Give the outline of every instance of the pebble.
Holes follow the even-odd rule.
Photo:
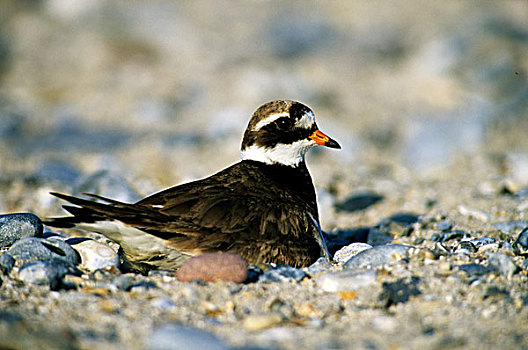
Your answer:
[[[335,266],[331,263],[324,257],[320,257],[319,259],[307,268],[309,274],[312,275],[319,273],[319,272],[326,271],[330,269]],[[335,260],[335,255],[334,257],[334,262]]]
[[[390,244],[388,245],[376,246],[370,249],[365,250],[352,257],[344,265],[344,269],[354,269],[369,266],[374,268],[402,259],[411,247],[409,246],[397,244]]]
[[[18,272],[18,277],[22,282],[40,285],[49,285],[52,290],[56,290],[61,286],[63,277],[67,274],[79,275],[82,273],[71,264],[63,260],[55,258],[51,258],[51,259],[32,261],[26,263],[21,266]]]
[[[28,237],[37,237],[42,235],[43,227],[41,220],[35,215],[31,213],[16,213],[14,214],[10,214],[0,215],[0,247],[8,247],[20,239]]]
[[[336,203],[336,208],[341,211],[348,212],[352,212],[361,210],[369,207],[382,200],[384,197],[378,194],[371,192],[361,193],[355,194],[340,202]]]
[[[525,227],[519,234],[517,238],[513,243],[513,247],[515,254],[520,255],[524,255],[522,256],[528,255],[528,227]]]
[[[472,277],[485,275],[489,273],[490,271],[486,266],[479,264],[473,263],[469,263],[471,264],[465,264],[457,266],[456,269],[457,269],[467,274],[467,275]]]
[[[400,303],[404,303],[409,301],[410,297],[420,295],[421,291],[419,290],[418,285],[420,281],[420,278],[414,276],[409,279],[411,280],[403,279],[399,279],[393,282],[382,282],[382,290],[378,297],[378,301],[380,305],[387,308],[393,305]]]
[[[478,248],[470,241],[463,241],[459,243],[455,250],[455,254],[461,254],[470,255],[473,253],[477,252]]]
[[[451,230],[452,226],[452,224],[447,220],[443,220],[436,225],[436,229],[440,231],[446,231]]]
[[[493,226],[504,233],[509,234],[510,234],[514,231],[528,227],[528,220],[511,220],[513,221],[500,222],[494,223]]]
[[[272,327],[277,325],[281,323],[283,319],[279,314],[275,313],[268,313],[270,314],[252,315],[246,317],[243,321],[243,326],[246,330],[253,331],[260,330]]]
[[[10,274],[14,266],[15,262],[15,260],[12,255],[6,252],[0,255],[0,270],[3,274],[8,275]]]
[[[380,231],[379,229],[375,228],[370,228],[368,236],[367,243],[372,246],[385,245],[390,243],[394,240],[393,239],[392,237]]]
[[[212,282],[222,280],[238,283],[244,282],[248,276],[248,264],[243,258],[238,255],[229,253],[208,253],[199,255],[191,258],[184,262],[177,272],[176,278],[183,282],[189,282],[195,280],[201,280],[207,282]]]
[[[32,237],[19,240],[14,244],[11,247],[8,251],[17,261],[24,262],[36,260],[42,260],[56,258],[67,262],[76,265],[80,262],[79,254],[67,243],[59,238],[51,237],[47,238],[47,239]]]
[[[94,271],[98,269],[103,269],[113,267],[119,268],[120,262],[119,255],[109,246],[91,239],[87,239],[72,245],[72,246],[79,254],[81,258],[81,262],[80,267],[84,268],[90,271]]]
[[[482,238],[477,238],[470,241],[475,247],[479,248],[486,245],[494,244],[496,243],[496,239],[492,237],[480,237]]]
[[[356,243],[352,243],[338,250],[334,255],[333,259],[335,263],[339,264],[343,264],[347,262],[350,258],[356,255],[360,252],[364,250],[372,248],[371,244],[357,242]]]
[[[333,271],[320,274],[315,280],[318,286],[323,290],[327,292],[335,292],[354,291],[377,283],[377,270],[369,269],[359,271],[353,270]]]
[[[454,231],[450,231],[439,233],[432,234],[431,241],[436,242],[445,242],[453,239],[460,238],[464,238],[468,236],[468,235],[465,231],[459,230],[452,230]]]
[[[147,350],[186,350],[190,349],[197,350],[208,350],[212,349],[219,350],[226,350],[231,348],[226,343],[213,334],[201,329],[193,328],[174,323],[169,323],[154,329],[151,335],[148,337],[145,348]]]
[[[305,278],[309,277],[308,273],[301,269],[299,269],[286,265],[280,265],[275,268],[267,270],[263,274],[259,276],[259,282],[265,283],[284,282],[299,282]]]
[[[514,275],[518,268],[510,257],[504,254],[500,253],[494,253],[489,256],[488,261],[488,269],[495,271],[508,278],[510,278]]]

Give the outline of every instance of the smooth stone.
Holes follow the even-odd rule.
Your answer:
[[[287,282],[299,282],[305,278],[307,278],[310,276],[304,270],[295,268],[287,265],[280,265],[273,269],[266,271],[260,276],[258,281],[264,283]]]
[[[186,350],[190,349],[197,350],[209,350],[213,349],[218,350],[226,350],[230,348],[225,342],[213,334],[203,330],[180,325],[176,323],[170,323],[154,329],[153,333],[147,338],[145,349],[148,350]]]
[[[405,256],[411,247],[409,246],[397,244],[376,246],[370,249],[365,250],[352,257],[344,265],[344,269],[356,269],[362,267],[370,267],[374,268],[400,260]]]
[[[372,192],[361,193],[355,194],[340,202],[336,203],[335,207],[340,211],[351,212],[358,211],[369,207],[380,201],[384,198],[383,196]]]
[[[245,329],[249,331],[254,331],[266,329],[277,325],[283,322],[283,317],[276,313],[268,313],[270,314],[250,315],[243,320],[242,324]]]
[[[13,268],[15,263],[15,260],[12,255],[6,252],[5,252],[0,255],[0,270],[3,274],[8,275],[9,275]]]
[[[335,266],[324,257],[320,257],[319,259],[307,268],[309,274],[312,275],[316,274],[323,271],[326,271]]]
[[[177,272],[176,276],[179,281],[188,282],[195,280],[201,280],[207,282],[212,282],[222,280],[238,283],[244,282],[248,276],[248,264],[242,257],[236,254],[219,252],[217,253],[208,253],[199,255],[191,258],[185,261]]]
[[[514,252],[518,255],[528,255],[528,227],[525,227],[519,234],[516,240],[514,241],[513,246]]]
[[[55,258],[60,259],[75,265],[80,264],[80,256],[69,244],[59,238],[51,237],[46,239],[31,237],[22,239],[13,244],[9,250],[9,253],[18,261],[24,262],[36,260],[42,260]]]
[[[465,273],[469,276],[480,276],[488,274],[491,270],[486,266],[474,263],[469,263],[471,264],[465,264],[457,266],[456,269],[457,269]]]
[[[489,256],[488,261],[488,268],[499,273],[504,276],[510,278],[514,275],[518,268],[510,257],[504,254],[500,253],[494,253]]]
[[[97,172],[96,172],[89,176],[80,184],[76,187],[74,192],[79,193],[97,193],[109,198],[128,203],[132,203],[141,199],[135,190],[130,186],[126,180],[119,175],[107,170],[102,170]]]
[[[6,247],[10,246],[17,241],[23,238],[41,236],[43,231],[43,226],[41,220],[35,215],[31,213],[17,213],[11,214],[0,215],[0,247]]]
[[[61,286],[63,277],[67,274],[79,275],[82,273],[71,264],[63,260],[55,258],[51,259],[32,261],[26,263],[21,266],[18,272],[18,278],[22,281],[26,283],[41,285],[49,285],[51,289],[55,290]]]
[[[113,267],[118,268],[120,264],[120,259],[118,254],[109,246],[94,240],[88,239],[76,244],[72,244],[72,246],[79,254],[81,258],[80,267],[84,268],[90,271],[94,271],[98,269],[103,269]]]
[[[317,285],[323,290],[327,292],[353,291],[378,283],[376,278],[377,274],[376,270],[369,269],[358,271],[354,270],[332,271],[321,274],[315,278]]]
[[[504,233],[509,234],[510,234],[514,231],[519,230],[525,229],[524,228],[528,227],[528,220],[511,220],[513,221],[500,222],[494,223],[493,226]]]
[[[357,242],[356,243],[352,243],[338,250],[334,255],[333,259],[335,263],[342,264],[346,263],[348,260],[362,251],[373,247],[370,244]]]

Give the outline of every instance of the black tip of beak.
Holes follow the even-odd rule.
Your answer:
[[[324,146],[331,148],[341,149],[341,147],[338,142],[330,138],[327,142],[325,142]]]

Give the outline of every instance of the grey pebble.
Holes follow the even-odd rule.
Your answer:
[[[493,226],[504,233],[510,234],[514,231],[528,227],[528,220],[512,220],[514,221],[498,222],[493,224]]]
[[[459,230],[452,230],[454,231],[450,231],[439,233],[432,234],[431,241],[436,242],[445,242],[453,239],[460,238],[464,238],[469,236],[465,231]]]
[[[356,242],[348,245],[336,251],[333,257],[335,263],[339,264],[343,264],[347,262],[351,258],[359,253],[364,250],[372,248],[371,244]]]
[[[0,255],[0,270],[3,274],[7,275],[10,274],[15,263],[15,260],[12,255],[6,252]]]
[[[308,273],[303,270],[299,269],[286,265],[281,265],[274,268],[266,271],[261,275],[259,277],[258,281],[263,283],[284,282],[298,282],[305,278],[309,277]]]
[[[18,213],[14,214],[10,214],[0,215],[0,247],[6,247],[10,246],[18,240],[28,237],[37,237],[42,235],[43,227],[41,220],[35,215],[31,213]]]
[[[46,239],[33,237],[22,239],[13,244],[8,251],[17,261],[24,262],[36,260],[41,260],[55,258],[60,259],[75,265],[80,263],[80,258],[78,253],[66,242],[56,237],[51,237]]]
[[[377,280],[376,278],[377,274],[376,270],[370,269],[366,270],[359,270],[361,271],[354,270],[332,271],[321,274],[315,278],[316,283],[323,290],[327,292],[335,292],[357,290],[364,287],[375,284]]]
[[[513,261],[510,257],[504,254],[500,253],[494,253],[489,256],[488,263],[488,268],[499,273],[504,276],[510,278],[514,275],[517,270],[517,267]]]
[[[492,237],[482,237],[480,238],[473,239],[470,241],[475,247],[479,248],[483,246],[496,243],[496,239]]]
[[[519,255],[528,255],[528,227],[525,227],[519,234],[517,238],[513,244],[513,248],[516,254]]]
[[[344,266],[345,269],[354,269],[362,267],[376,267],[391,263],[391,262],[399,260],[405,255],[411,247],[409,246],[397,244],[390,244],[388,245],[376,246],[370,249],[365,250],[352,257]]]
[[[51,289],[55,290],[61,286],[64,275],[69,274],[79,275],[82,273],[71,264],[63,260],[55,258],[51,258],[51,259],[32,261],[26,263],[21,266],[18,272],[18,277],[22,282],[40,285],[49,285]]]
[[[452,228],[452,224],[447,220],[443,220],[436,225],[436,229],[440,231],[446,231],[451,229]]]
[[[200,350],[209,350],[213,349],[218,350],[231,349],[227,344],[213,334],[203,330],[184,326],[174,323],[169,323],[154,329],[153,333],[148,337],[145,349],[150,350],[185,350],[189,349]]]
[[[486,266],[474,263],[469,263],[471,264],[465,264],[457,266],[456,269],[457,269],[467,274],[467,275],[472,277],[485,275],[489,273],[490,271]]]

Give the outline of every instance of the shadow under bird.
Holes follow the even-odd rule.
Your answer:
[[[241,148],[241,161],[206,178],[170,188],[147,197],[133,204],[125,203],[92,194],[85,194],[104,203],[58,193],[51,194],[72,204],[63,206],[72,216],[45,219],[45,225],[61,228],[76,228],[100,233],[119,244],[128,262],[142,270],[157,269],[178,269],[184,261],[192,256],[208,252],[230,252],[240,255],[251,264],[264,262],[302,267],[310,265],[323,255],[331,260],[319,222],[315,189],[305,161],[305,154],[313,145],[321,145],[333,148],[340,148],[339,144],[318,129],[313,111],[305,105],[295,101],[279,100],[266,103],[254,112],[244,133]]]

